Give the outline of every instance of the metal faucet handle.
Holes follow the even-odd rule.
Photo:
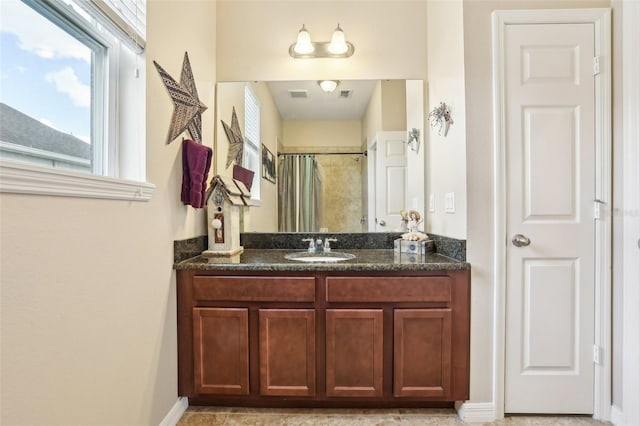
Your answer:
[[[331,251],[330,242],[334,242],[338,241],[337,239],[333,238],[325,238],[324,243],[324,251],[327,252]]]
[[[305,238],[307,239],[302,239],[303,242],[309,242],[309,245],[308,250],[310,251],[314,251],[316,247],[315,242],[313,238]]]

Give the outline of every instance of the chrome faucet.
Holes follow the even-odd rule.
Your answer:
[[[315,252],[316,250],[316,246],[315,242],[313,238],[306,238],[301,240],[304,242],[309,242],[308,251],[311,252]]]
[[[331,252],[330,242],[335,242],[338,240],[334,238],[325,238],[323,249],[324,252]]]
[[[306,238],[301,240],[304,242],[309,242],[308,248],[308,252],[331,252],[330,242],[335,242],[338,240],[334,238],[325,238],[324,243],[321,238],[314,239],[312,238]]]

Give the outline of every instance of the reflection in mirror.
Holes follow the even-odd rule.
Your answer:
[[[407,88],[405,80],[340,80],[332,92],[323,92],[318,81],[284,81],[260,83],[217,83],[218,111],[222,118],[235,105],[242,126],[244,114],[239,109],[243,104],[238,86],[250,86],[260,100],[261,112],[262,143],[276,154],[278,165],[276,193],[277,201],[266,212],[267,194],[263,194],[260,210],[251,207],[251,231],[312,232],[357,232],[376,231],[387,232],[400,230],[400,222],[381,210],[392,210],[393,215],[408,207],[406,192],[406,159],[400,185],[396,182],[390,191],[376,190],[376,179],[379,186],[385,179],[376,178],[376,154],[377,142],[384,133],[400,135],[402,155],[406,156],[407,102]],[[393,206],[385,206],[383,200],[376,200],[377,193],[387,193],[386,198],[393,200]],[[218,141],[225,141],[220,126],[216,126]],[[263,188],[267,191],[272,187],[263,182]],[[224,156],[224,152],[218,152],[218,157]]]

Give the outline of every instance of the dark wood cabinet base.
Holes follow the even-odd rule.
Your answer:
[[[387,272],[368,276],[345,273],[236,273],[190,270],[178,270],[178,371],[179,395],[189,397],[190,404],[267,407],[434,407],[451,407],[453,401],[469,399],[469,323],[470,283],[468,270]]]

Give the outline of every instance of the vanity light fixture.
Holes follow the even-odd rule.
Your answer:
[[[301,55],[305,55],[312,54],[315,49],[311,41],[310,35],[304,24],[303,25],[298,34],[296,43],[293,46],[293,51],[297,54]]]
[[[330,42],[312,42],[309,32],[303,23],[303,25],[298,34],[296,43],[292,44],[289,48],[289,53],[291,57],[296,58],[346,58],[352,56],[354,52],[354,47],[350,42],[346,41],[344,33],[339,24],[332,35]]]
[[[327,93],[332,93],[337,87],[340,81],[336,80],[321,80],[317,82],[323,91]]]
[[[340,55],[345,54],[349,48],[346,42],[344,32],[340,27],[339,22],[332,36],[331,40],[327,48],[331,54]]]

